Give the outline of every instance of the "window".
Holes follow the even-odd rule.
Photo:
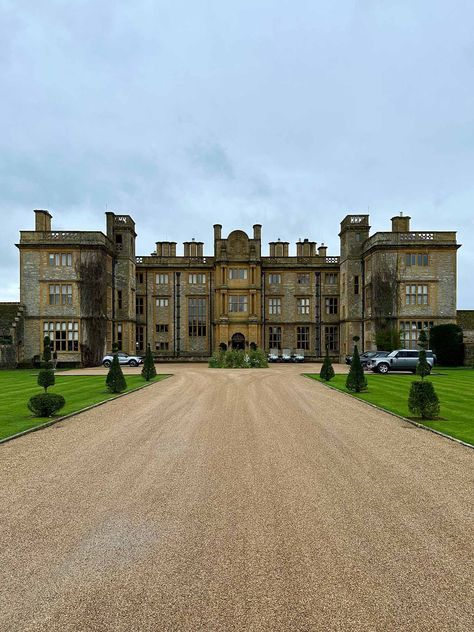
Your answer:
[[[229,279],[234,280],[243,280],[247,279],[248,272],[246,268],[230,268],[229,271]]]
[[[168,307],[169,303],[169,299],[167,298],[156,298],[156,306],[159,307]]]
[[[205,284],[206,282],[206,274],[204,273],[190,273],[189,275],[188,282],[191,284]]]
[[[156,284],[168,284],[169,280],[168,279],[168,274],[163,274],[159,273],[161,274],[156,274]]]
[[[190,298],[188,301],[188,333],[190,337],[202,337],[206,336],[207,312],[206,299],[202,298]]]
[[[51,340],[51,346],[53,351],[70,351],[68,352],[78,351],[79,347],[79,330],[77,321],[51,321],[43,323],[43,335],[48,336]]]
[[[118,347],[120,349],[122,348],[123,340],[122,324],[119,323],[118,322],[116,332],[117,330],[117,334],[116,338]]]
[[[297,348],[302,349],[309,350],[310,346],[309,343],[310,337],[309,339],[310,334],[308,326],[303,326],[301,327],[297,327]]]
[[[136,314],[139,315],[143,315],[144,313],[144,297],[142,296],[137,296],[136,299]]]
[[[310,274],[308,273],[299,273],[301,274],[297,274],[297,283],[301,285],[309,285],[310,283]]]
[[[354,294],[357,295],[359,294],[359,277],[360,276],[356,275],[354,277]]]
[[[280,284],[281,282],[281,274],[270,274],[268,278],[269,278],[269,284]]]
[[[276,348],[277,349],[281,349],[282,345],[281,343],[282,335],[281,327],[277,326],[278,327],[272,326],[269,329],[269,348],[272,349]]]
[[[406,285],[405,292],[406,301],[406,305],[428,305],[428,285]]]
[[[418,349],[418,341],[421,330],[425,330],[428,334],[429,329],[433,326],[433,321],[400,321],[400,333],[401,343],[404,348],[411,349]]]
[[[158,351],[168,351],[169,349],[169,342],[163,341],[159,341],[161,342],[156,342],[155,349]]]
[[[142,284],[144,280],[144,276],[142,272],[138,272],[137,274],[136,272],[136,281],[138,284]]]
[[[306,298],[298,298],[297,301],[297,313],[303,315],[309,315],[310,311],[310,299],[305,297]]]
[[[50,284],[49,287],[49,305],[72,305],[72,285],[68,284]]]
[[[168,324],[157,324],[156,327],[156,333],[168,333],[169,329],[169,328]]]
[[[123,295],[122,290],[118,290],[117,293],[117,305],[118,309],[122,309],[123,305]]]
[[[325,283],[331,285],[336,285],[337,283],[337,273],[326,273],[325,276]]]
[[[229,312],[247,312],[248,307],[247,306],[247,295],[229,295]]]
[[[123,238],[122,234],[116,234],[115,237],[115,245],[116,243],[117,250],[121,250],[123,245]]]
[[[405,266],[428,266],[429,262],[428,253],[407,253],[405,256]]]
[[[336,297],[329,297],[325,298],[325,308],[326,314],[337,314],[338,312],[338,298]]]
[[[338,326],[325,326],[325,345],[328,350],[333,352],[338,351]]]
[[[269,301],[269,314],[272,315],[280,315],[281,313],[281,299],[279,298],[270,298]]]
[[[49,253],[49,266],[57,266],[68,267],[72,266],[72,253]]]
[[[136,331],[136,344],[137,350],[143,350],[144,348],[144,327],[142,326],[137,326]]]

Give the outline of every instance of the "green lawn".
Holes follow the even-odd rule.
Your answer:
[[[0,440],[32,427],[40,425],[50,420],[52,418],[35,418],[27,407],[27,402],[32,395],[42,392],[41,388],[37,385],[38,370],[8,370],[0,372]],[[47,392],[58,393],[65,397],[66,405],[57,415],[61,416],[74,412],[86,407],[112,398],[116,396],[105,389],[105,376],[86,376],[68,375],[67,371],[56,373],[56,385],[49,388]],[[139,375],[126,375],[128,392],[146,384],[145,380]],[[167,375],[158,375],[154,381],[164,379]]]
[[[353,396],[381,407],[387,410],[411,419],[461,440],[474,445],[474,370],[469,368],[437,368],[428,379],[432,381],[439,398],[441,408],[440,419],[433,421],[424,421],[418,418],[414,418],[409,411],[407,403],[410,386],[415,376],[407,374],[390,373],[386,375],[382,375],[370,373],[366,374],[368,381],[368,392],[353,394]],[[328,384],[342,391],[348,392],[345,386],[346,375],[338,374]],[[308,375],[308,377],[319,380],[319,375]]]

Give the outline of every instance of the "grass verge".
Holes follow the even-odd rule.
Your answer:
[[[439,420],[426,421],[412,416],[408,409],[408,397],[411,383],[416,376],[399,373],[391,373],[384,375],[370,373],[366,374],[368,381],[368,391],[361,393],[351,393],[345,388],[346,375],[338,374],[329,382],[330,386],[347,393],[363,401],[369,402],[389,411],[410,419],[463,441],[474,446],[474,371],[469,368],[441,368],[434,371],[428,379],[432,382],[440,400],[441,411]],[[319,375],[307,374],[311,378],[320,381]]]
[[[23,370],[0,371],[0,440],[23,431],[43,424],[55,418],[41,418],[33,417],[26,404],[32,395],[42,392],[41,388],[37,385],[38,370]],[[66,404],[56,417],[57,418],[79,411],[89,406],[112,399],[118,395],[107,391],[105,384],[105,375],[95,376],[85,376],[69,375],[65,372],[56,374],[56,384],[47,391],[65,396]],[[126,392],[130,392],[147,384],[141,375],[126,375],[127,387]],[[155,379],[148,382],[150,384],[165,378],[167,375],[158,375]]]

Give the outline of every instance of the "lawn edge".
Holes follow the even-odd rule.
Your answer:
[[[330,389],[340,393],[352,399],[360,402],[365,405],[369,406],[378,410],[384,412],[404,421],[416,427],[430,432],[439,436],[450,440],[471,449],[474,449],[474,444],[472,444],[456,438],[450,435],[405,417],[394,412],[367,401],[358,398],[324,382],[311,377],[312,374],[302,374],[302,376],[317,382]]]
[[[162,379],[144,384],[145,385],[140,386],[105,400],[88,406],[63,416],[46,422],[37,426],[32,427],[4,438],[0,440],[0,445],[25,435],[48,427],[76,416],[80,414],[121,398],[158,383],[172,376],[172,374],[164,374]]]

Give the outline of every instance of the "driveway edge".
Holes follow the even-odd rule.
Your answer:
[[[171,374],[166,374],[162,379],[149,383],[143,385],[100,402],[91,405],[63,416],[25,430],[0,440],[0,445],[30,433],[40,430],[76,416],[80,414],[121,398],[158,383],[171,376]]]
[[[393,416],[410,424],[418,428],[425,430],[452,441],[471,449],[474,449],[474,445],[471,444],[458,439],[452,436],[427,426],[386,409],[366,401],[353,396],[349,393],[346,393],[337,388],[319,380],[315,380],[308,374],[301,374],[305,377],[321,384],[326,387],[352,399],[360,402],[375,409]]]

